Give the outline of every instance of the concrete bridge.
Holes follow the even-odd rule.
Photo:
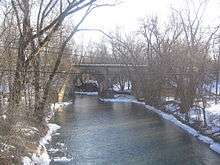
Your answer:
[[[113,84],[127,81],[134,82],[131,77],[130,74],[138,68],[139,70],[142,69],[146,69],[147,66],[145,65],[140,65],[122,64],[102,64],[96,63],[98,64],[90,63],[86,63],[82,64],[75,64],[74,67],[75,68],[77,69],[78,75],[80,75],[86,79],[92,79],[97,81],[99,85],[99,95],[102,97],[112,97],[112,90],[108,90],[112,88]]]
[[[112,90],[111,90],[114,84],[120,84],[123,86],[124,82],[131,82],[131,93],[139,98],[144,98],[145,96],[145,92],[142,87],[143,85],[143,81],[139,81],[145,79],[147,82],[147,75],[143,75],[144,73],[147,69],[147,65],[142,65],[122,64],[118,64],[90,63],[83,63],[81,64],[75,64],[74,67],[76,69],[77,75],[74,80],[74,85],[76,85],[79,78],[79,77],[83,80],[95,80],[98,82],[99,88],[99,96],[102,97],[113,97],[114,94]],[[169,87],[163,87],[162,94],[167,97],[174,97],[175,95],[175,88],[171,86]],[[166,76],[171,76],[171,74],[167,73]],[[123,87],[122,88],[121,90],[123,91]]]

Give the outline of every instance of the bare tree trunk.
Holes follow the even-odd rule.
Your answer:
[[[216,74],[216,78],[215,91],[215,104],[219,103],[218,102],[218,92],[219,78],[219,74],[217,70]]]
[[[216,71],[216,85],[215,89],[216,87],[215,96],[215,104],[219,103],[218,102],[218,94],[219,90],[218,92],[219,80],[219,67],[220,53],[220,46],[219,48],[219,53],[217,58]]]
[[[206,101],[204,97],[202,97],[203,107],[202,109],[203,113],[204,126],[207,127],[207,122],[205,109],[206,107]]]
[[[35,97],[34,95],[35,99],[34,97],[35,103],[34,101],[35,107],[34,106],[36,112],[38,108],[38,104],[40,100],[40,58],[41,57],[37,56],[34,61],[33,63],[35,64],[33,64],[34,68],[34,91]]]

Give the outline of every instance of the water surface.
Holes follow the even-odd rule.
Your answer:
[[[129,103],[103,104],[97,102],[97,97],[78,96],[74,105],[70,105],[65,108],[63,112],[59,112],[53,120],[63,128],[52,138],[50,156],[56,160],[56,157],[64,157],[71,158],[71,161],[52,161],[50,165],[94,165],[118,165],[170,165],[220,165],[220,156],[209,149],[208,146],[200,142],[193,137],[187,134],[177,127],[167,121],[161,119],[158,115],[146,110],[142,106]]]

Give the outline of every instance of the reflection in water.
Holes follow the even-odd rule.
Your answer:
[[[131,104],[132,103],[102,104],[98,103],[96,97],[77,97],[74,105],[70,105],[61,112],[59,112],[53,120],[63,128],[59,131],[60,135],[54,136],[51,145],[50,155],[55,161],[50,162],[53,165],[58,165],[65,164],[69,165],[78,164],[101,164],[122,164],[129,165],[127,164],[168,165],[213,165],[220,164],[220,156],[209,150],[208,146],[199,142],[192,137],[186,134],[180,129],[165,121],[159,118],[157,115],[143,109],[143,107]],[[63,159],[58,159],[60,157]]]

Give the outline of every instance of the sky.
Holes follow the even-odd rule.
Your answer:
[[[86,20],[83,24],[81,28],[92,28],[101,29],[106,32],[110,32],[114,31],[119,28],[122,32],[128,33],[137,30],[140,24],[140,20],[149,16],[158,16],[159,20],[162,24],[168,20],[170,13],[171,15],[172,8],[179,9],[183,9],[186,4],[186,0],[120,0],[123,2],[113,7],[106,7],[100,8],[93,12]],[[220,23],[219,19],[220,15],[220,0],[209,0],[204,16],[204,26],[214,25]],[[96,32],[81,32],[76,35],[75,39],[82,42],[90,40],[93,41],[97,41],[101,39],[103,35]],[[192,0],[197,7],[199,0]]]

